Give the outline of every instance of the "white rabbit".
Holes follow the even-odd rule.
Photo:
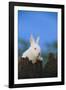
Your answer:
[[[23,53],[22,57],[24,58],[28,57],[30,61],[31,59],[32,63],[36,63],[37,58],[39,60],[43,60],[43,58],[41,56],[41,50],[39,44],[39,36],[36,41],[34,39],[32,35],[31,34],[30,40],[30,44],[31,46]]]

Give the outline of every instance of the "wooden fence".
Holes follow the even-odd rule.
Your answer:
[[[27,58],[21,58],[19,59],[18,68],[18,79],[32,78],[39,78],[52,77],[57,77],[57,59],[54,58],[52,54],[51,53],[48,57],[48,61],[44,68],[43,69],[42,62],[43,61],[37,60],[37,63],[33,64],[31,63],[33,62],[29,61],[30,60],[26,57]]]

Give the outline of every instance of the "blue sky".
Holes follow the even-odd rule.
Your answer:
[[[57,13],[55,12],[48,12],[34,11],[25,11],[19,10],[18,13],[18,38],[21,38],[28,41],[29,43],[31,33],[36,39],[39,35],[40,39],[40,47],[45,50],[46,48],[46,43],[51,43],[57,40]]]

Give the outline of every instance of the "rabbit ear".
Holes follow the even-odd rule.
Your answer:
[[[30,42],[30,43],[32,46],[35,42],[33,37],[31,33]]]
[[[39,43],[40,38],[38,36],[36,42],[38,45]]]

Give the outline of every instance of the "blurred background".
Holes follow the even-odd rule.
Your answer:
[[[30,46],[30,37],[31,33],[33,35],[35,39],[39,36],[40,38],[40,44],[39,42],[41,49],[41,55],[43,58],[43,66],[45,70],[44,71],[45,74],[48,70],[48,74],[50,70],[51,71],[54,73],[54,76],[57,76],[57,13],[55,12],[47,12],[43,11],[45,12],[37,11],[25,11],[19,10],[18,13],[18,56],[21,57],[24,51],[28,49]],[[50,66],[54,66],[55,70],[54,68],[55,71],[52,71],[52,69],[53,67],[50,68]],[[46,75],[44,74],[47,78],[48,75],[46,73]],[[51,75],[50,75],[48,76],[53,76]],[[53,60],[50,60],[51,59]]]

